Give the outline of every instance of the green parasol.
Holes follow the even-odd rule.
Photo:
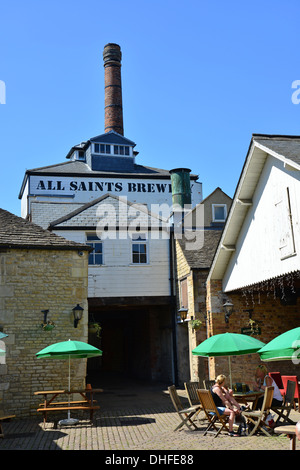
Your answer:
[[[89,344],[79,341],[68,340],[68,341],[61,342],[53,344],[36,353],[37,358],[67,359],[68,359],[69,363],[69,370],[68,391],[71,391],[70,384],[70,359],[77,358],[87,358],[102,355],[102,351]],[[70,419],[70,410],[68,410],[68,419],[60,422],[60,424],[75,424],[78,420]],[[70,399],[70,393],[69,395],[69,401]]]
[[[298,327],[285,332],[272,340],[259,350],[258,352],[262,361],[267,361],[292,360],[294,364],[299,364],[300,361],[297,357],[297,355],[300,351],[300,327]]]
[[[226,332],[226,333],[215,335],[210,337],[204,341],[194,349],[193,349],[191,354],[206,357],[228,356],[229,365],[230,385],[232,388],[231,365],[230,356],[251,354],[256,352],[264,346],[264,343],[250,336],[236,333],[232,333]]]

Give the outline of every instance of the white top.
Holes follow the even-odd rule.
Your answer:
[[[266,375],[264,379],[263,386],[267,386],[266,383],[266,377],[271,378],[272,382],[272,387],[274,387],[273,398],[278,400],[281,401],[283,400],[283,398],[281,394],[278,386],[274,380],[273,378],[268,375]]]

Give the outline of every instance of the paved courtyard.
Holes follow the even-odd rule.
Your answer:
[[[91,450],[114,451],[135,451],[144,450],[176,453],[201,450],[289,450],[289,439],[285,436],[276,435],[269,437],[262,435],[250,437],[230,437],[226,435],[221,435],[216,438],[210,435],[204,436],[205,423],[196,432],[185,429],[174,433],[174,429],[178,423],[178,416],[174,411],[165,387],[143,385],[139,388],[136,384],[131,388],[118,384],[104,389],[104,393],[97,396],[101,409],[95,414],[93,427],[87,420],[84,414],[78,424],[71,426],[54,427],[51,414],[44,430],[41,417],[37,416],[30,419],[15,419],[3,424],[5,436],[0,442],[0,451],[5,450]],[[300,413],[293,411],[292,416],[295,420],[300,420]],[[183,401],[184,391],[180,390]],[[119,452],[115,455],[126,455]],[[300,443],[296,447],[300,449]]]

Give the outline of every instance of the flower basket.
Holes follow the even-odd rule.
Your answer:
[[[191,320],[190,323],[192,329],[199,330],[202,324],[202,321],[198,319],[193,319],[195,320]]]
[[[54,322],[50,321],[49,321],[46,323],[41,324],[41,328],[45,331],[51,331],[54,327],[55,329],[55,325]]]
[[[100,338],[102,326],[101,328],[100,324],[95,322],[96,323],[89,323],[88,327],[89,333],[94,334],[96,334],[97,337]]]

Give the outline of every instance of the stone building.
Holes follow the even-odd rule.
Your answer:
[[[299,211],[300,189],[300,136],[263,135],[253,134],[249,148],[223,232],[214,257],[207,281],[207,313],[210,336],[227,331],[254,335],[265,344],[283,332],[299,326],[300,322],[299,298],[300,294],[300,215]],[[257,354],[232,358],[232,371],[234,381],[252,380],[255,367],[261,360]],[[279,371],[285,375],[297,375],[299,366],[291,361],[265,363],[274,371]],[[210,374],[211,378],[220,373],[228,373],[227,359],[222,358],[210,358]],[[224,314],[223,305],[228,299],[233,305],[233,311],[227,323]]]
[[[13,413],[19,417],[35,415],[37,406],[33,393],[38,390],[67,388],[68,365],[67,361],[59,360],[36,359],[35,354],[50,344],[71,339],[86,342],[88,337],[87,324],[88,307],[87,302],[87,276],[89,247],[60,237],[4,210],[0,209],[0,330],[8,336],[1,340],[0,348],[5,350],[5,356],[0,358],[0,407],[4,409],[6,414]],[[85,384],[86,372],[86,360],[73,360],[71,374],[74,387],[82,388]],[[78,327],[74,329],[73,309],[78,303],[84,309],[82,320],[78,323]],[[48,330],[47,323],[51,326],[54,322],[54,329]],[[45,317],[45,310],[49,311]]]
[[[198,344],[206,339],[208,334],[206,311],[206,281],[211,264],[220,239],[226,218],[232,202],[231,198],[218,187],[189,213],[185,217],[185,222],[190,227],[197,228],[197,234],[201,239],[201,247],[189,250],[185,238],[175,240],[177,295],[177,309],[186,308],[187,321],[178,323],[177,335],[178,349],[178,375],[180,383],[191,380],[198,380],[202,383],[203,379],[207,378],[208,372],[206,359],[193,356],[192,351]]]

